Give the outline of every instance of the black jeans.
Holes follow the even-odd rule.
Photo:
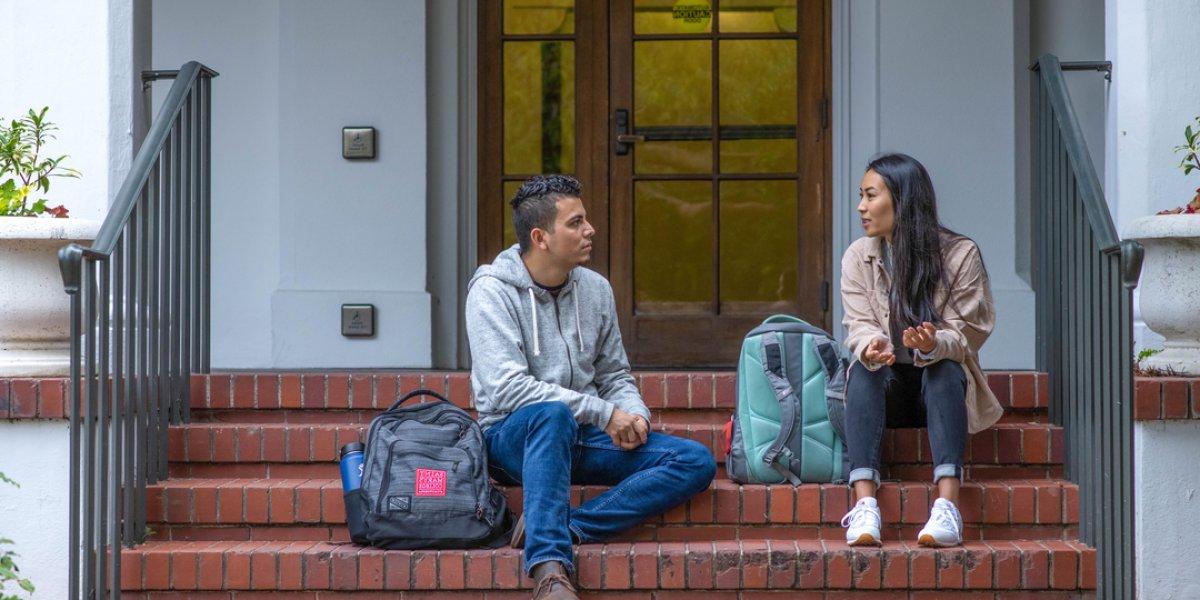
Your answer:
[[[851,366],[847,385],[845,423],[847,449],[850,459],[849,484],[862,480],[872,480],[878,485],[880,481],[880,446],[885,427],[927,427],[934,463],[933,479],[935,483],[942,477],[962,477],[962,466],[967,434],[967,422],[965,401],[966,373],[959,363],[947,359],[924,367],[898,363],[871,371],[856,360]]]

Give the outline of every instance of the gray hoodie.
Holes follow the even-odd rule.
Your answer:
[[[612,289],[606,278],[582,266],[572,270],[557,299],[534,283],[520,256],[516,244],[498,255],[493,264],[480,266],[469,283],[466,305],[466,324],[472,359],[471,380],[481,427],[487,429],[521,407],[540,402],[555,401],[568,405],[579,424],[590,424],[602,429],[607,425],[614,407],[649,419],[649,413],[638,392],[621,340]]]

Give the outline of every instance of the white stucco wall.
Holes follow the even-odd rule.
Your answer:
[[[835,270],[845,247],[862,234],[854,212],[862,170],[870,156],[881,151],[902,151],[920,160],[929,169],[938,195],[940,216],[947,226],[973,238],[980,246],[989,271],[998,314],[997,327],[980,357],[987,368],[1033,369],[1034,295],[1016,269],[1017,120],[1013,77],[1027,66],[1016,64],[1017,14],[1014,2],[959,2],[952,0],[911,0],[904,2],[835,2],[834,41],[835,116],[835,189]],[[841,319],[839,306],[834,318]]]
[[[1160,600],[1189,600],[1200,597],[1200,569],[1196,569],[1194,553],[1180,550],[1190,548],[1200,534],[1200,471],[1195,466],[1200,453],[1200,422],[1194,421],[1140,422],[1135,424],[1134,450],[1136,459],[1134,467],[1135,491],[1135,554],[1137,562],[1137,590],[1140,598]]]
[[[8,31],[20,34],[0,55],[0,73],[7,85],[0,86],[0,119],[18,118],[31,108],[51,107],[47,117],[59,127],[57,138],[47,150],[53,155],[70,155],[65,165],[82,171],[82,179],[54,179],[48,199],[55,204],[65,204],[75,218],[102,219],[131,162],[133,142],[132,119],[138,107],[135,72],[142,66],[135,64],[134,0],[109,0],[86,2],[75,0],[11,0],[0,3],[0,16]]]
[[[21,485],[20,489],[0,482],[0,505],[3,509],[3,517],[0,521],[0,538],[12,539],[15,544],[3,548],[17,552],[19,556],[16,560],[22,574],[36,586],[34,599],[67,598],[69,589],[67,565],[64,559],[69,549],[68,505],[69,501],[69,429],[67,421],[0,421],[0,471]],[[16,592],[15,585],[10,585],[5,591]]]
[[[213,88],[213,368],[426,367],[430,365],[430,301],[426,289],[426,225],[425,4],[418,0],[387,2],[376,0],[330,3],[313,0],[246,2],[227,0],[199,3],[176,0],[154,0],[154,63],[157,68],[174,68],[188,60],[200,60],[221,73]],[[365,302],[376,304],[376,336],[371,339],[346,339],[340,333],[340,304]],[[373,125],[378,135],[376,161],[347,161],[340,156],[342,126]],[[155,92],[161,97],[169,85],[164,83]]]

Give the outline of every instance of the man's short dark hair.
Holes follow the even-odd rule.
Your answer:
[[[522,253],[527,252],[531,245],[531,230],[537,228],[552,232],[557,214],[556,202],[562,198],[572,197],[577,198],[581,197],[581,186],[578,180],[571,176],[556,174],[552,175],[536,175],[525,181],[515,194],[510,203],[513,209],[513,220],[514,228]]]

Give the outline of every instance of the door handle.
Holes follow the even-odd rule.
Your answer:
[[[633,143],[645,142],[645,135],[633,134],[630,131],[629,118],[629,111],[626,109],[617,109],[614,114],[614,130],[615,142],[614,151],[616,155],[622,156],[628,154]]]

